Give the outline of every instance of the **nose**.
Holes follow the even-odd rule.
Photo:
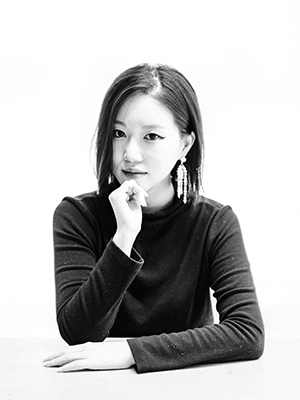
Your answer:
[[[137,142],[136,139],[132,138],[127,142],[127,143],[124,150],[124,160],[127,161],[131,163],[136,163],[142,161],[142,156],[141,151]]]

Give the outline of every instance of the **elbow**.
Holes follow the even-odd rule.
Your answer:
[[[256,335],[255,342],[253,343],[252,344],[253,359],[258,359],[263,355],[265,344],[265,339],[264,330]]]
[[[253,360],[259,359],[263,354],[264,350],[264,340],[262,337],[261,339],[256,341],[249,344],[247,350],[247,355],[246,359]]]
[[[245,359],[254,360],[258,359],[263,355],[265,344],[265,336],[263,327],[257,327],[256,329],[251,331],[251,333],[248,337],[248,340],[246,341],[247,345],[245,347]]]
[[[83,328],[82,326],[74,327],[71,326],[64,321],[58,319],[58,328],[61,336],[64,341],[70,346],[84,343],[89,342],[103,342],[107,338],[108,334],[99,330],[97,332],[93,332],[93,330],[88,328]]]
[[[58,323],[58,326],[60,334],[63,340],[70,346],[83,343],[77,335],[75,335],[68,330],[62,323]]]
[[[234,334],[235,339],[234,354],[235,352],[234,359],[237,360],[254,360],[258,359],[263,355],[265,343],[265,336],[263,324],[260,323],[240,321],[231,322]]]
[[[64,321],[60,320],[57,321],[58,325],[59,332],[63,340],[69,345],[74,345],[78,344],[83,343],[80,339],[79,335],[75,334],[74,333],[67,325]]]

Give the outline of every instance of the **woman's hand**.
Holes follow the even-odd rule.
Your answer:
[[[130,255],[132,246],[135,239],[141,228],[142,218],[142,211],[141,206],[147,206],[145,197],[149,197],[142,187],[137,184],[135,180],[130,180],[124,182],[121,186],[111,193],[109,197],[117,222],[117,230],[113,240],[129,257]]]
[[[92,370],[101,370],[124,369],[129,368],[135,364],[130,348],[126,340],[120,341],[107,341],[94,343],[90,342],[83,344],[72,346],[70,346],[63,352],[52,355],[46,358],[43,362],[45,367],[60,367],[58,372],[65,372],[83,370],[87,369]]]

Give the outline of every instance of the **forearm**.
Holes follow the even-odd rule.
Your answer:
[[[120,249],[129,257],[130,257],[132,250],[133,244],[135,240],[136,236],[136,234],[132,234],[131,232],[117,230],[113,238],[113,241],[118,247]]]
[[[136,363],[137,372],[141,372],[179,368],[185,367],[201,363],[219,362],[255,359],[262,355],[264,347],[264,329],[255,289],[238,222],[236,218],[227,207],[216,217],[215,226],[223,228],[212,232],[208,249],[210,279],[210,285],[217,300],[217,310],[220,316],[220,323],[211,326],[195,327],[181,332],[131,339],[129,341]]]
[[[256,324],[252,326],[235,321],[205,327],[192,329],[183,332],[138,338],[127,340],[130,346],[135,360],[137,372],[141,373],[153,371],[176,369],[203,363],[225,362],[256,359],[262,355],[264,346],[264,333],[262,325]]]
[[[138,260],[134,260],[128,257],[111,241],[107,247],[103,255],[91,272],[85,282],[80,282],[80,276],[78,273],[78,265],[75,269],[71,266],[65,267],[60,274],[58,267],[56,276],[57,280],[57,318],[60,331],[63,338],[70,344],[82,343],[88,341],[101,341],[106,338],[114,322],[124,295],[128,287],[142,266],[143,262],[140,258]],[[73,281],[73,286],[70,287],[70,281]],[[139,256],[135,254],[136,258]]]

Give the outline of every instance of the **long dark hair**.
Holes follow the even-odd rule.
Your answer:
[[[196,139],[192,147],[186,156],[187,160],[185,164],[188,171],[189,181],[189,188],[188,193],[189,197],[194,198],[198,196],[202,187],[202,175],[203,169],[204,147],[202,123],[201,115],[196,94],[193,88],[186,78],[176,69],[166,65],[160,65],[140,64],[125,71],[116,78],[108,90],[103,100],[96,132],[96,173],[98,181],[98,188],[100,193],[109,186],[109,177],[112,176],[113,144],[113,132],[115,120],[118,112],[120,108],[129,97],[140,94],[146,94],[151,96],[163,104],[172,114],[176,124],[182,135],[187,135],[194,131]],[[176,180],[176,175],[177,163],[171,172],[174,183]]]

